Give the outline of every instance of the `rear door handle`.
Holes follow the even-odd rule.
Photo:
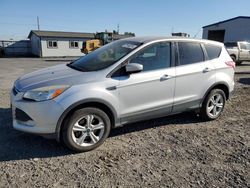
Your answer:
[[[203,73],[206,73],[211,71],[213,69],[206,67],[207,68],[203,69]]]
[[[165,74],[161,77],[160,81],[161,80],[162,81],[171,79],[172,77],[172,76]]]

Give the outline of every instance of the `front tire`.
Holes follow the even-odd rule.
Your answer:
[[[224,108],[226,100],[226,97],[224,91],[220,89],[213,89],[206,97],[202,105],[201,112],[201,117],[205,120],[214,120],[218,118],[221,114]]]
[[[97,108],[88,107],[90,108],[86,108],[80,109],[74,112],[72,116],[68,119],[67,123],[63,126],[62,136],[64,144],[70,149],[79,152],[84,152],[92,150],[100,146],[105,140],[108,136],[110,132],[111,127],[111,123],[109,118],[107,114],[101,110]]]

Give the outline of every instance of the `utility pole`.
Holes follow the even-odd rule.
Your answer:
[[[119,34],[119,29],[120,27],[118,22],[117,27],[117,34]]]
[[[193,38],[196,38],[199,33],[200,33],[201,29],[200,28],[196,34],[195,34]]]
[[[38,30],[40,30],[39,17],[37,15],[37,24]]]

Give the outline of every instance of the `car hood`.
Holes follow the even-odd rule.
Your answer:
[[[54,66],[30,73],[27,74],[21,77],[17,80],[16,79],[15,85],[16,89],[22,92],[34,89],[48,86],[59,85],[73,85],[82,84],[88,82],[94,81],[96,78],[95,74],[92,73],[94,72],[84,72],[78,71],[69,67],[65,64],[61,65]]]

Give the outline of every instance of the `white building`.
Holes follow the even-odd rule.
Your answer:
[[[93,33],[86,33],[70,32],[48,31],[35,30],[31,30],[28,37],[30,39],[31,45],[31,51],[33,55],[40,57],[76,57],[84,55],[81,51],[82,43],[87,40],[94,39],[95,34]]]
[[[203,27],[203,39],[208,39],[223,42],[245,41],[250,41],[250,17],[243,16],[239,16],[234,18],[223,21],[208,25]]]

